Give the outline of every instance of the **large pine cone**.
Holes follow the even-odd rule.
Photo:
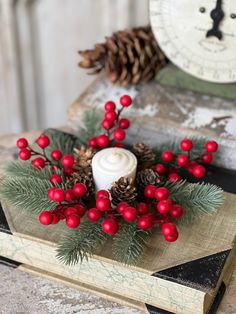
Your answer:
[[[128,202],[130,205],[136,199],[137,195],[136,188],[134,185],[134,181],[130,178],[122,177],[111,186],[110,192],[113,204],[116,205],[121,202]]]
[[[153,151],[152,151],[150,147],[142,143],[140,143],[133,145],[132,150],[132,151],[135,155],[137,157],[138,163],[138,170],[141,170],[152,167],[154,165],[155,161],[155,155]]]
[[[151,169],[146,169],[137,173],[136,181],[137,185],[138,192],[141,197],[142,197],[145,186],[149,185],[153,185],[157,187],[161,186],[162,185],[162,181],[158,173]]]
[[[150,26],[133,28],[132,30],[127,30],[115,32],[112,36],[106,38],[105,43],[96,44],[92,50],[79,51],[79,54],[85,59],[79,63],[80,67],[94,70],[88,74],[97,74],[104,68],[110,81],[126,86],[130,84],[137,84],[141,82],[146,82],[152,79],[159,70],[164,67],[167,62],[166,58],[160,49],[154,37]]]
[[[68,180],[66,184],[67,188],[72,188],[75,184],[80,183],[81,183],[85,184],[87,188],[87,192],[86,197],[88,197],[94,194],[95,192],[95,187],[93,179],[92,171],[91,167],[86,167],[88,168],[81,168],[79,172],[74,172],[70,178]]]

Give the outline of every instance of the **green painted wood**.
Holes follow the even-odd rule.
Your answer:
[[[157,82],[162,85],[171,86],[189,90],[203,94],[216,96],[223,98],[231,99],[236,100],[236,83],[228,84],[223,84],[213,83],[201,80],[194,77],[186,73],[174,66],[174,65],[170,64],[163,69],[157,74],[156,79]]]

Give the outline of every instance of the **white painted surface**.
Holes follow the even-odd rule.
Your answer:
[[[110,35],[113,31],[127,27],[148,24],[148,0],[72,0],[68,1],[48,0],[0,0],[0,114],[1,118],[0,133],[18,132],[24,130],[43,128],[51,126],[58,126],[66,124],[66,110],[68,106],[85,88],[93,78],[87,75],[85,71],[76,67],[79,61],[78,50],[92,48],[93,44],[104,41],[104,37]]]

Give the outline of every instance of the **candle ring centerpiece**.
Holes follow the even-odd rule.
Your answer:
[[[132,100],[130,96],[124,94],[120,99],[120,108],[112,101],[106,102],[104,106],[104,117],[101,122],[102,132],[86,139],[86,144],[81,145],[87,135],[83,131],[83,138],[55,130],[47,130],[38,137],[34,145],[30,145],[25,137],[18,139],[17,144],[20,160],[11,162],[5,167],[5,176],[0,185],[0,195],[8,203],[22,210],[37,214],[40,224],[35,220],[36,228],[42,228],[41,225],[50,226],[49,231],[55,225],[64,223],[68,228],[69,232],[64,235],[58,244],[57,253],[59,260],[67,264],[74,264],[93,254],[112,236],[114,242],[113,251],[113,258],[121,263],[133,265],[137,263],[144,252],[148,237],[158,230],[157,236],[170,243],[177,241],[179,234],[179,224],[191,221],[200,215],[212,213],[223,203],[223,191],[214,185],[199,183],[188,183],[183,176],[184,172],[198,180],[205,176],[208,165],[212,162],[219,145],[213,140],[194,139],[184,138],[171,149],[158,147],[154,150],[144,143],[134,143],[130,147],[125,144],[126,131],[130,126],[130,121],[122,116],[124,110],[132,105]],[[91,112],[90,119],[90,125],[94,127],[97,117]],[[91,134],[91,129],[87,129],[87,134]]]

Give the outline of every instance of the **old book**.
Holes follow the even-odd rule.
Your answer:
[[[73,266],[65,266],[56,259],[56,246],[63,228],[61,225],[44,227],[37,223],[37,217],[33,215],[26,215],[13,208],[3,204],[4,212],[7,219],[1,214],[2,225],[0,235],[0,255],[24,264],[33,269],[38,269],[54,276],[59,280],[63,280],[77,284],[100,295],[106,295],[111,299],[115,299],[123,303],[146,309],[150,313],[178,313],[189,314],[208,313],[218,294],[222,294],[229,281],[233,268],[233,259],[235,255],[236,195],[225,193],[226,201],[216,215],[204,216],[196,223],[191,226],[182,226],[180,230],[180,237],[178,241],[172,244],[162,241],[161,236],[158,232],[150,239],[146,256],[137,267],[127,267],[111,259],[109,244],[104,247],[99,254],[80,264]]]

